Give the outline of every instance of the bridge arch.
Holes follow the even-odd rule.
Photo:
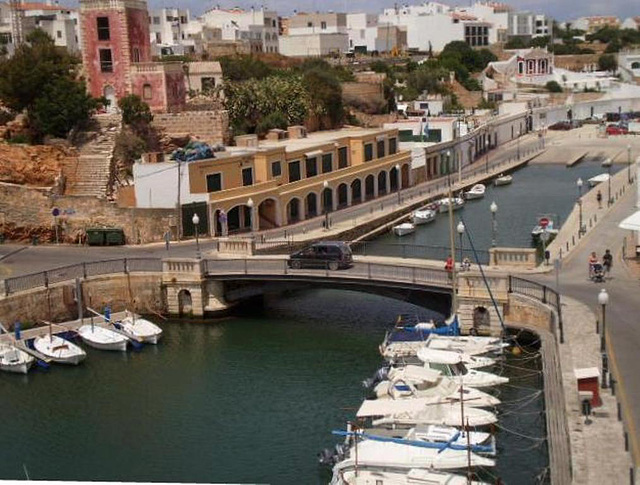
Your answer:
[[[178,301],[179,315],[181,316],[188,315],[192,314],[193,310],[193,305],[191,293],[188,289],[181,289],[178,293]]]
[[[473,311],[473,325],[472,327],[475,333],[481,333],[490,329],[491,323],[491,316],[489,311],[486,307],[482,306],[476,306]]]

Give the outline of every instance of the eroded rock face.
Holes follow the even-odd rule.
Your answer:
[[[41,187],[50,187],[55,185],[64,165],[76,163],[78,159],[78,155],[76,149],[58,145],[51,146],[45,145],[16,145],[5,143],[0,143],[0,182],[4,182]]]

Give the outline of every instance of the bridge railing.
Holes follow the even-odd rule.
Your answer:
[[[443,261],[444,262],[451,252],[449,246],[438,246],[396,243],[383,243],[364,241],[357,241],[350,244],[352,250],[355,255],[370,256],[382,256]],[[489,251],[483,250],[479,250],[474,253],[471,249],[462,249],[462,259],[467,258],[473,263],[476,263],[476,254],[480,264],[489,265],[490,257]],[[461,250],[458,248],[455,253],[456,260],[460,260]]]
[[[137,272],[162,272],[162,260],[158,258],[122,258],[81,263],[59,267],[53,269],[6,279],[4,281],[4,295],[8,296],[19,292],[37,288],[48,287],[49,285],[81,278],[111,274]]]
[[[298,266],[295,261],[291,261],[287,258],[255,259],[241,259],[227,260],[209,259],[205,261],[205,270],[207,275],[214,276],[244,275],[249,276],[281,276],[290,275],[321,276],[329,278],[366,280],[377,281],[389,281],[443,287],[447,288],[451,286],[449,275],[443,270],[407,265],[389,264],[377,262],[360,262],[356,261],[348,268],[335,268],[331,261],[321,260],[306,260]]]

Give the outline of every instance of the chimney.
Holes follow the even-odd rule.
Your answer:
[[[249,135],[241,135],[234,138],[236,146],[241,147],[248,147],[257,148],[259,143],[258,140],[258,136],[255,134],[251,134]]]
[[[289,135],[290,140],[291,139],[295,139],[306,138],[307,136],[307,132],[305,127],[300,125],[295,125],[293,126],[289,126],[287,130]]]
[[[272,129],[268,131],[265,138],[268,140],[273,141],[283,140],[287,138],[287,131],[280,129],[275,128],[277,129]]]

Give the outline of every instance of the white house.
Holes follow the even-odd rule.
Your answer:
[[[249,10],[237,8],[227,10],[216,7],[205,12],[200,18],[203,25],[209,27],[220,28],[222,32],[222,40],[233,41],[241,40],[248,41],[255,47],[254,51],[270,53],[278,52],[279,46],[279,34],[280,24],[277,12],[269,10],[253,8]]]
[[[206,202],[209,194],[190,194],[189,170],[188,163],[167,162],[155,163],[142,163],[138,162],[133,165],[134,186],[136,203],[137,208],[158,208],[169,209],[176,208],[178,204],[187,204],[197,202]],[[180,178],[180,191],[178,191],[178,182]]]
[[[502,3],[492,2],[477,2],[469,7],[456,7],[456,11],[460,13],[466,13],[477,18],[490,23],[493,27],[490,31],[489,43],[502,42],[506,40],[507,31],[509,26],[509,18],[512,10],[510,6]]]
[[[376,44],[376,40],[378,36],[378,18],[376,14],[360,13],[350,13],[346,15],[347,30],[349,41],[349,50],[359,52],[369,52],[377,50]]]
[[[640,28],[640,16],[633,16],[635,17],[630,17],[624,20],[624,21],[621,25],[622,30],[623,29],[628,29],[639,30]]]
[[[349,41],[348,34],[344,33],[312,33],[308,34],[280,36],[279,41],[279,50],[282,55],[290,57],[314,57],[345,53],[349,51]]]
[[[518,37],[526,39],[530,39],[542,36],[550,35],[552,26],[552,19],[542,14],[538,14],[530,12],[524,11],[522,12],[511,12],[509,15],[507,31],[507,38]]]

